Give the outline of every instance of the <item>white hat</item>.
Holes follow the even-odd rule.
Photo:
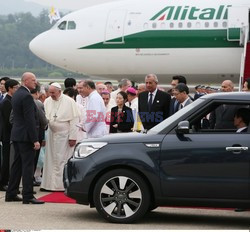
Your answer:
[[[50,85],[53,86],[61,90],[61,85],[59,83],[55,82]]]

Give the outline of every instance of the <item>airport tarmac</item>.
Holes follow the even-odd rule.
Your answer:
[[[24,205],[19,202],[5,202],[4,199],[5,193],[0,191],[0,229],[27,230],[100,230],[171,230],[215,230],[219,229],[230,230],[250,230],[250,211],[237,213],[232,210],[193,209],[189,208],[160,207],[149,213],[141,220],[134,224],[111,224],[102,219],[94,208],[90,210],[89,206],[85,206],[76,204],[48,203],[41,205]],[[46,192],[40,192],[38,187],[34,188],[37,192],[36,197],[38,198],[47,194]]]

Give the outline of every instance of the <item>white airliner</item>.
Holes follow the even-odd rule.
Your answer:
[[[127,0],[125,1],[111,2],[82,9],[69,14],[62,18],[49,30],[39,35],[30,42],[30,48],[33,53],[47,62],[71,71],[96,76],[100,76],[118,80],[126,77],[133,80],[142,81],[147,73],[156,73],[161,83],[168,83],[173,75],[185,75],[191,83],[219,83],[223,80],[230,79],[237,81],[244,71],[244,66],[249,30],[249,20],[250,0],[146,0]]]

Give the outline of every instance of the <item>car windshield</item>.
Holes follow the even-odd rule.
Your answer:
[[[199,98],[190,104],[186,106],[180,110],[157,125],[149,130],[147,133],[150,134],[157,134],[161,131],[166,127],[172,123],[176,121],[176,119],[180,117],[191,109],[201,104],[204,100],[205,99]]]

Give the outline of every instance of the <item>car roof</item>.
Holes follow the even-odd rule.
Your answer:
[[[250,102],[250,92],[221,92],[219,93],[215,93],[204,95],[201,97],[199,98],[206,100],[210,99],[210,100],[214,99],[212,100],[242,100],[246,101],[249,100]]]

